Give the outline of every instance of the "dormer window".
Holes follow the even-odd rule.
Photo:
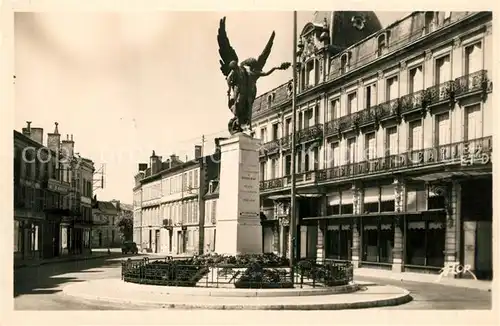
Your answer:
[[[379,57],[387,53],[388,51],[388,39],[389,33],[386,31],[384,32],[378,36],[377,41],[377,56]]]
[[[273,94],[269,94],[267,97],[267,102],[268,108],[272,108],[271,107],[273,100]]]
[[[318,84],[319,80],[319,74],[318,72],[319,64],[317,64],[317,60],[312,60],[307,63],[306,68],[306,82],[307,88],[312,87]]]
[[[425,26],[424,31],[425,33],[429,33],[434,31],[436,27],[436,13],[432,11],[429,11],[425,12]]]
[[[445,11],[444,13],[443,22],[445,23],[449,23],[451,20],[451,11]]]
[[[341,74],[345,73],[349,71],[350,59],[350,52],[343,53],[340,59],[340,70]]]

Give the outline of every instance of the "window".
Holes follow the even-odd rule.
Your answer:
[[[390,101],[395,99],[398,98],[399,94],[398,89],[398,78],[399,77],[396,76],[389,78],[386,81],[386,101]]]
[[[346,161],[347,164],[356,162],[356,138],[352,137],[354,138],[349,138],[347,141]]]
[[[278,123],[274,123],[272,126],[272,134],[273,140],[275,140],[279,139],[279,125]]]
[[[262,181],[266,180],[266,162],[261,162],[260,165],[260,181]]]
[[[465,48],[465,75],[473,73],[479,71],[483,69],[483,55],[482,46],[481,42],[477,42],[477,43],[470,45]]]
[[[340,63],[341,67],[340,68],[340,72],[341,74],[345,73],[349,71],[349,55],[348,53],[344,53],[341,57],[340,59]]]
[[[340,192],[338,193],[334,193],[327,196],[327,215],[339,215],[340,213]]]
[[[199,175],[199,171],[197,170],[194,171],[193,187],[197,189],[199,188],[199,181],[198,179]]]
[[[314,147],[312,150],[312,156],[311,158],[313,161],[311,165],[314,171],[318,170],[319,168],[319,151],[318,147]]]
[[[336,119],[339,117],[340,109],[340,103],[339,99],[335,99],[330,102],[330,108],[328,118],[329,121]]]
[[[344,190],[342,191],[341,192],[341,198],[340,205],[341,203],[340,210],[340,214],[352,214],[353,212],[353,194],[351,190]]]
[[[215,200],[212,201],[212,205],[211,220],[214,225],[216,223],[217,213],[216,215],[217,209],[217,201]]]
[[[435,16],[435,12],[430,11],[426,11],[428,12],[425,12],[425,27],[424,29],[425,33],[429,33],[434,31],[436,27]]]
[[[279,172],[278,167],[279,169],[278,161],[279,160],[275,158],[271,160],[271,179],[274,179],[278,177],[279,176]]]
[[[306,67],[307,81],[307,86],[310,87],[314,86],[316,83],[316,79],[315,64],[314,60],[308,63]]]
[[[386,34],[384,33],[380,35],[379,36],[377,40],[377,55],[380,56],[385,55],[383,54],[387,53],[387,45]]]
[[[450,142],[450,132],[451,134],[450,126],[449,113],[445,112],[447,113],[440,114],[435,116],[435,144],[439,146],[439,145],[443,145],[451,143]]]
[[[418,66],[409,70],[409,86],[408,93],[411,94],[419,91],[423,89],[424,84],[423,73],[423,68],[422,66]]]
[[[268,108],[271,108],[272,103],[273,99],[272,93],[271,95],[270,93],[267,98],[267,102]]]
[[[367,262],[388,263],[392,263],[392,250],[394,246],[394,231],[391,223],[374,218],[363,219],[362,237],[363,241],[362,260]]]
[[[394,155],[398,153],[398,139],[397,126],[393,126],[386,129],[386,153],[389,155]]]
[[[330,148],[329,155],[330,153],[329,162],[329,167],[335,167],[340,165],[340,161],[339,144],[338,142],[334,142],[330,144]]]
[[[465,107],[464,135],[464,140],[467,141],[477,139],[482,137],[482,119],[481,108],[480,104],[476,104],[469,106]]]
[[[261,128],[260,133],[260,138],[262,141],[263,142],[267,142],[267,129],[265,128]]]
[[[348,108],[347,114],[349,114],[357,112],[357,93],[355,92],[348,94],[347,98],[348,98]]]
[[[285,124],[285,136],[290,135],[291,135],[292,131],[292,127],[291,122],[292,124],[292,118],[287,118]]]
[[[375,132],[370,132],[372,133],[367,133],[365,136],[365,152],[366,160],[370,160],[376,158],[376,142]]]
[[[376,103],[376,84],[373,84],[366,87],[365,88],[365,94],[364,92],[365,98],[365,108],[369,108],[375,105]]]
[[[405,261],[408,265],[441,267],[444,265],[445,237],[445,231],[446,227],[444,221],[421,221],[409,219],[405,232],[406,234],[406,254]]]
[[[285,155],[285,175],[287,176],[291,175],[291,155],[287,155],[286,157]]]
[[[385,185],[380,188],[380,212],[394,212],[395,210],[395,193],[394,186],[392,185]]]
[[[409,122],[409,150],[421,150],[423,147],[423,140],[422,125],[422,121],[420,120],[417,120]]]
[[[450,55],[445,55],[441,57],[436,59],[435,64],[435,85],[438,85],[446,82],[450,80],[451,78],[451,64]]]
[[[325,239],[325,256],[330,259],[347,260],[351,260],[352,234],[351,224],[334,224],[332,225],[328,225],[327,227]]]
[[[451,13],[453,12],[449,11],[445,11],[443,17],[443,22],[446,23],[450,22],[451,20]]]
[[[414,212],[423,211],[427,210],[426,196],[426,192],[424,184],[414,184],[408,183],[406,191],[406,212]]]
[[[380,213],[379,206],[380,192],[380,188],[378,187],[368,187],[364,189],[363,203],[364,213]]]

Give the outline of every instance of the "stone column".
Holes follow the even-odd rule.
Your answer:
[[[326,233],[326,221],[322,220],[321,219],[318,223],[318,230],[317,243],[316,250],[317,248],[316,260],[318,264],[324,263],[323,262],[325,258],[324,241],[324,240]]]
[[[403,272],[403,256],[404,240],[403,236],[404,232],[404,223],[402,214],[405,210],[405,187],[404,180],[399,176],[394,179],[395,201],[395,207],[396,217],[394,223],[394,238],[393,259],[392,270],[395,272]]]
[[[360,267],[360,263],[361,245],[360,241],[359,224],[359,218],[355,218],[354,222],[352,225],[352,237],[353,235],[352,244],[352,263],[354,268],[356,268]]]
[[[360,255],[361,252],[359,226],[359,218],[355,218],[352,227],[352,246],[351,250],[352,256],[352,263],[356,269],[359,267]],[[353,196],[353,214],[361,214],[363,211],[363,197],[364,193],[363,189],[359,183],[353,183],[351,188]]]
[[[452,182],[451,191],[447,191],[445,194],[445,204],[447,212],[445,238],[445,265],[460,262],[459,252],[460,244],[460,221],[461,219],[460,206],[461,186],[457,180]],[[448,190],[450,187],[447,187]]]

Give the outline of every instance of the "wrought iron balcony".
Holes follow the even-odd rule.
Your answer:
[[[400,99],[398,98],[396,99],[390,100],[385,102],[378,105],[376,109],[376,116],[380,121],[392,118],[398,115],[399,115],[399,113]]]
[[[476,72],[475,72],[455,79],[454,84],[454,93],[455,97],[459,97],[480,91],[484,92],[488,91],[489,85],[487,74],[487,70],[481,70]]]
[[[400,113],[403,114],[409,113],[419,109],[422,109],[425,95],[425,90],[421,90],[401,97],[400,104]]]
[[[298,131],[296,135],[297,135],[297,144],[299,144],[316,140],[322,138],[323,134],[323,125],[321,124],[316,124],[314,125]]]
[[[437,104],[446,101],[452,101],[454,94],[454,81],[448,81],[438,85],[432,86],[426,89],[424,100],[424,105],[428,106]]]
[[[296,174],[296,184],[299,185],[310,183],[322,183],[340,179],[347,179],[358,176],[388,172],[393,172],[410,169],[418,167],[432,166],[438,164],[448,165],[453,164],[469,165],[476,164],[487,164],[491,162],[491,155],[493,147],[492,142],[492,136],[472,140],[443,145],[435,146],[420,150],[414,150],[399,154],[391,155],[355,163],[351,163],[320,170],[309,171]],[[291,175],[264,181],[260,181],[260,191],[266,191],[287,187],[291,185]]]
[[[280,143],[280,139],[276,139],[265,143],[263,144],[262,145],[259,150],[259,155],[262,156],[273,154],[277,153],[279,151]]]
[[[472,162],[472,164],[486,164],[490,162],[492,149],[492,137],[485,137],[474,140],[443,145],[436,146],[420,150],[415,150],[404,153],[382,157],[357,163],[352,163],[325,169],[319,172],[316,178],[318,182],[323,182],[331,180],[347,178],[362,175],[389,172],[417,167],[429,166],[437,164],[466,164],[466,162]]]

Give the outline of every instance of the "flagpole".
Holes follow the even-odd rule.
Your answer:
[[[297,243],[296,239],[297,235],[296,208],[296,167],[296,101],[297,79],[297,62],[296,58],[297,42],[297,11],[293,11],[293,41],[292,64],[292,87],[293,85],[292,94],[292,124],[291,147],[291,186],[290,209],[290,263],[292,280],[294,280],[294,269],[296,257],[296,247]]]

